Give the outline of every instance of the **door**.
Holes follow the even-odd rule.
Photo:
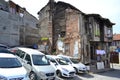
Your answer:
[[[32,64],[30,55],[26,54],[25,59],[24,57],[23,65],[27,70],[29,73],[32,69]]]

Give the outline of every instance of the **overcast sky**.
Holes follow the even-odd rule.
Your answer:
[[[113,33],[120,33],[120,0],[55,0],[56,2],[59,1],[63,1],[72,5],[79,9],[81,11],[88,14],[93,13],[99,14],[104,18],[108,18],[111,22],[116,23],[113,27]],[[37,18],[38,18],[38,14],[37,16],[38,11],[47,4],[49,0],[11,0],[22,7],[25,7],[28,12],[33,15]],[[7,1],[9,0],[5,0]]]

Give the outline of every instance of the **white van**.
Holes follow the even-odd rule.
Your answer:
[[[45,79],[52,80],[50,79],[54,80],[56,76],[55,68],[54,68],[46,57],[45,54],[44,54],[37,50],[28,48],[18,47],[14,47],[16,48],[12,48],[11,51],[16,53],[14,54],[17,55],[18,59],[20,59],[20,60],[23,64],[24,66],[27,70],[29,74],[29,78],[32,80],[36,80]]]
[[[18,59],[16,58],[17,57],[11,54],[4,53],[0,53],[0,80],[29,80],[28,74],[26,70],[22,65]]]

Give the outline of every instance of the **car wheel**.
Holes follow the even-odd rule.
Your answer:
[[[61,78],[62,76],[61,72],[59,70],[55,73],[57,73],[57,76]]]
[[[33,72],[32,71],[29,75],[30,80],[37,80],[36,74]]]

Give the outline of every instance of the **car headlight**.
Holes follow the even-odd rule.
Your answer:
[[[69,72],[67,69],[63,68],[61,69],[64,70],[64,71]]]
[[[25,78],[28,78],[29,77],[29,73],[26,73],[25,76]]]
[[[7,78],[1,75],[0,76],[0,80],[7,80]]]

